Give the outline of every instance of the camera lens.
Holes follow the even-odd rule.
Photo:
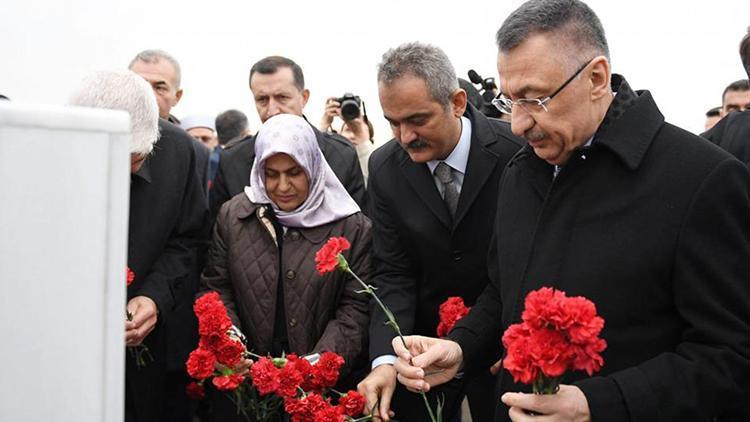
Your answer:
[[[352,120],[359,116],[360,110],[359,103],[354,99],[349,98],[345,100],[341,103],[341,113],[343,120],[348,121]]]

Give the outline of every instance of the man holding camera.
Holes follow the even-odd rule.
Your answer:
[[[356,96],[351,93],[346,93],[340,98],[330,97],[326,99],[325,110],[324,114],[319,125],[319,129],[324,132],[330,132],[337,133],[346,138],[350,141],[356,150],[362,172],[364,177],[365,185],[367,185],[369,157],[375,149],[374,142],[374,128],[367,116],[364,104],[360,97]],[[344,120],[338,132],[332,128],[333,121],[336,116]]]
[[[250,73],[250,89],[253,94],[257,111],[262,122],[278,114],[292,114],[304,117],[303,109],[309,98],[309,90],[304,87],[304,78],[301,67],[291,59],[279,56],[270,56],[259,61],[252,66]],[[249,184],[249,177],[255,155],[254,149],[255,137],[250,136],[234,145],[226,147],[222,152],[219,167],[210,196],[210,208],[212,218],[216,216],[221,205],[232,197],[242,192],[245,186]],[[323,133],[311,125],[316,135],[319,147],[331,168],[353,199],[364,209],[366,200],[364,182],[355,150],[347,140],[335,134]]]

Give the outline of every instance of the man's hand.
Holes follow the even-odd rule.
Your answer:
[[[399,337],[394,338],[392,344],[398,358],[395,368],[398,373],[398,380],[411,391],[428,391],[433,387],[447,382],[454,378],[461,366],[463,361],[462,350],[458,344],[452,341],[420,336],[405,336],[404,340],[407,347],[405,348]]]
[[[541,395],[518,393],[505,393],[500,399],[510,408],[509,415],[512,421],[517,422],[590,422],[591,418],[587,400],[582,391],[577,386],[561,385],[557,394]]]
[[[388,421],[395,415],[390,409],[391,400],[396,387],[396,371],[391,364],[381,364],[372,370],[368,376],[358,384],[357,389],[360,394],[366,399],[367,403],[365,409],[365,414],[370,414],[371,410],[374,417],[382,419],[384,421]]]
[[[136,296],[129,301],[127,305],[127,310],[132,316],[132,320],[125,323],[125,335],[126,345],[131,346],[136,346],[141,344],[145,338],[154,328],[156,324],[158,316],[157,306],[153,300],[145,296]]]

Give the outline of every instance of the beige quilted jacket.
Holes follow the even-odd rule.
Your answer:
[[[338,270],[321,277],[316,271],[314,259],[316,251],[332,236],[344,236],[352,243],[352,248],[344,253],[352,269],[367,283],[370,275],[371,223],[361,212],[338,221],[310,229],[289,228],[284,235],[282,260],[280,269],[274,229],[265,215],[266,206],[252,203],[244,193],[236,196],[222,206],[218,216],[202,280],[211,289],[219,292],[233,321],[247,337],[249,350],[264,356],[271,351],[279,271],[284,283],[284,296],[290,352],[301,354],[326,351],[333,351],[343,356],[348,364],[342,370],[342,378],[357,357],[366,352],[369,317],[367,296],[354,292],[360,289],[357,281]]]

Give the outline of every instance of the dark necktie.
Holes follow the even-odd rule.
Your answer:
[[[457,207],[459,197],[459,193],[453,177],[452,170],[450,166],[444,162],[440,162],[435,169],[434,173],[443,185],[443,198],[448,208],[451,217],[454,217]]]

